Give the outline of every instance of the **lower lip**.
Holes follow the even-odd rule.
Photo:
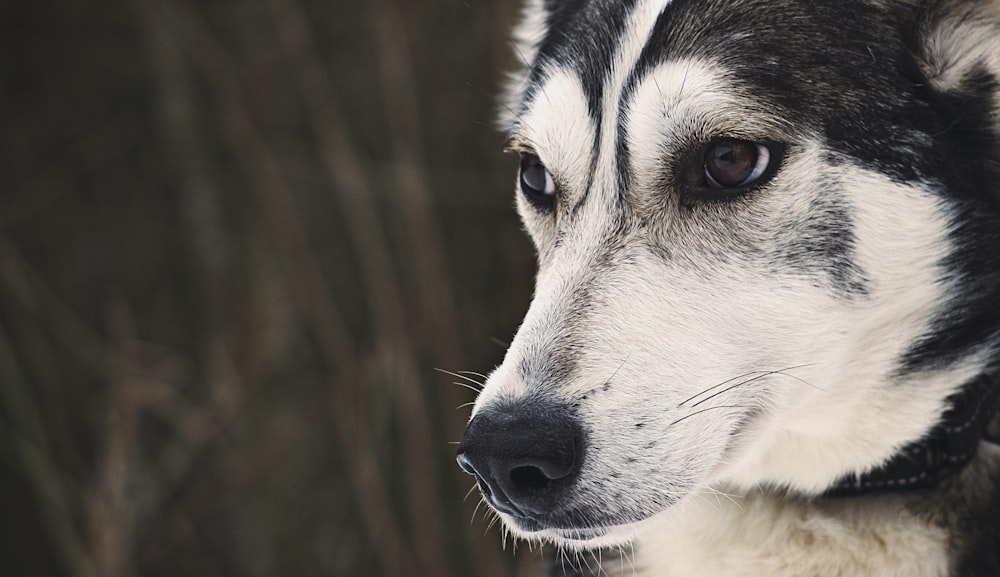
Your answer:
[[[565,540],[584,542],[600,538],[606,535],[608,530],[603,528],[553,528],[547,527],[532,519],[513,517],[514,524],[521,530],[530,533],[540,533],[548,531]]]
[[[586,529],[563,529],[557,530],[558,535],[565,540],[585,542],[603,537],[607,534],[607,530],[602,528],[590,528]]]

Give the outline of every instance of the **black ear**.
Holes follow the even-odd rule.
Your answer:
[[[948,166],[939,166],[935,173],[952,175],[947,185],[953,194],[988,202],[1000,211],[1000,194],[995,183],[1000,176],[1000,0],[931,0],[918,29],[919,37],[915,61],[921,70],[917,91],[923,94],[930,108],[938,119],[936,128],[929,132],[935,157]]]
[[[916,26],[910,55],[914,64],[913,85],[924,133],[923,172],[932,177],[950,203],[955,226],[951,234],[952,252],[942,264],[949,270],[944,276],[961,280],[959,293],[949,297],[948,314],[936,320],[933,331],[906,354],[904,363],[907,371],[922,370],[958,359],[959,351],[982,350],[994,355],[1000,350],[1000,311],[995,304],[1000,301],[1000,240],[996,233],[1000,226],[1000,54],[1000,2],[993,0],[929,0],[920,25]]]
[[[987,200],[993,207],[993,212],[1000,211],[1000,192],[996,185],[1000,178],[1000,0],[927,0],[921,7],[916,20],[904,33],[904,43],[910,53],[902,59],[903,73],[911,78],[913,94],[924,108],[920,116],[924,136],[926,173],[935,175],[955,198]]]
[[[1000,2],[993,0],[941,0],[930,2],[919,31],[920,37],[917,58],[924,76],[935,91],[945,93],[965,90],[969,85],[981,82],[984,77],[1000,78]]]

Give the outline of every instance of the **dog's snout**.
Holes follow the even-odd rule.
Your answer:
[[[482,411],[470,422],[458,451],[457,461],[464,471],[474,475],[486,500],[499,511],[522,518],[535,518],[550,513],[558,504],[560,497],[573,482],[579,472],[583,456],[583,439],[578,421],[570,412],[556,405],[534,401],[525,401]]]

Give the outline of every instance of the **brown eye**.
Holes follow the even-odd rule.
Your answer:
[[[743,188],[753,184],[765,174],[771,163],[771,154],[769,148],[765,145],[743,140],[724,138],[709,143],[704,153],[704,175],[706,185],[712,188],[723,189]]]

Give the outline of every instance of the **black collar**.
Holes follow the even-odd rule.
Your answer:
[[[1000,407],[1000,383],[992,376],[983,375],[967,384],[948,399],[950,407],[943,415],[941,420],[924,438],[905,447],[884,465],[861,475],[850,475],[843,478],[824,494],[827,496],[849,496],[888,491],[929,488],[949,475],[960,470],[970,461],[992,418]]]

